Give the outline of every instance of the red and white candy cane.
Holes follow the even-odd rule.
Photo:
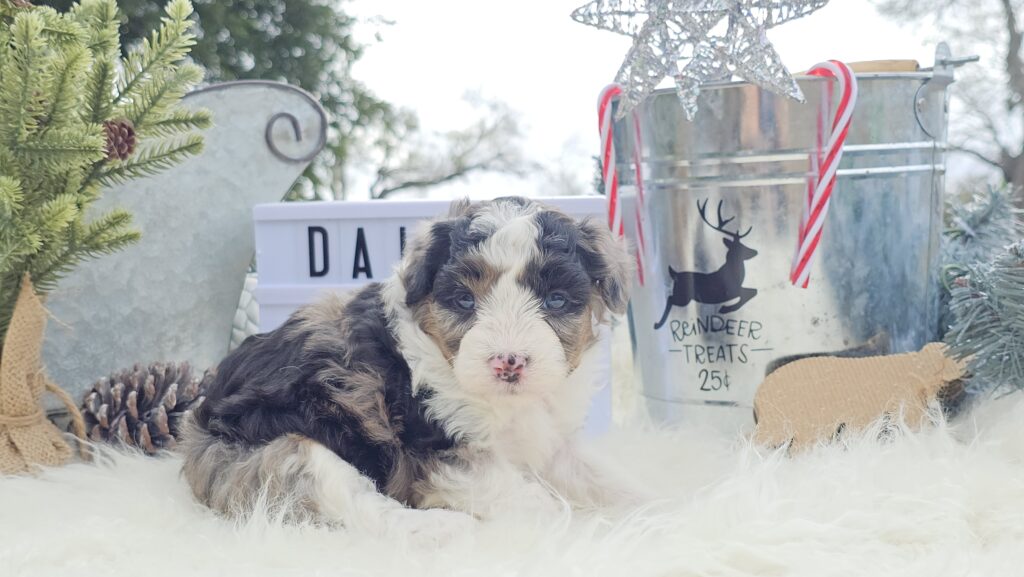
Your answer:
[[[618,188],[619,182],[616,166],[615,151],[613,143],[613,122],[612,101],[622,95],[622,87],[612,83],[601,91],[598,102],[599,126],[601,146],[602,176],[608,201],[609,228],[617,235],[624,236],[623,210]],[[634,133],[634,163],[636,188],[637,192],[634,215],[636,224],[637,247],[635,252],[639,285],[644,286],[644,265],[646,250],[644,230],[644,199],[640,161],[641,157],[641,145],[639,121],[634,111],[632,118]]]
[[[857,80],[851,69],[844,63],[833,60],[818,64],[809,71],[809,75],[831,78],[837,81],[840,94],[840,101],[827,138],[822,137],[827,125],[827,119],[819,115],[819,139],[817,149],[811,159],[812,171],[808,183],[808,191],[799,232],[799,245],[789,278],[794,285],[807,288],[809,281],[810,270],[819,244],[845,142],[858,95]],[[830,83],[824,104],[830,104],[832,95]]]

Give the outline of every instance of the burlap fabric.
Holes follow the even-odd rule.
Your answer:
[[[886,416],[900,419],[908,426],[915,429],[925,424],[931,406],[947,388],[956,384],[966,370],[965,363],[948,358],[944,343],[930,343],[917,352],[857,358],[815,357],[795,361],[780,368],[766,377],[758,389],[754,401],[757,426],[754,438],[760,443],[776,447],[790,442],[793,449],[806,448],[833,438],[838,432],[862,430]]]
[[[0,474],[14,474],[30,472],[39,465],[54,466],[65,462],[72,456],[72,450],[62,433],[46,416],[41,405],[42,394],[46,390],[58,395],[68,408],[77,433],[84,438],[84,424],[77,408],[68,394],[48,381],[42,370],[40,356],[47,316],[46,311],[33,289],[30,279],[26,276],[22,284],[0,357]]]

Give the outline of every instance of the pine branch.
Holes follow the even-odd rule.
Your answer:
[[[963,266],[990,260],[1014,239],[1024,234],[1024,223],[1021,219],[1021,212],[1014,205],[1009,189],[1005,186],[1001,188],[990,188],[985,192],[975,194],[969,203],[962,204],[951,201],[947,206],[946,229],[943,234],[943,265]]]
[[[35,285],[45,292],[51,290],[66,273],[85,260],[111,254],[135,243],[142,237],[137,230],[130,229],[131,215],[124,210],[114,210],[91,223],[83,229],[80,225],[68,230],[65,244],[61,251],[44,260],[37,261],[31,271]]]
[[[10,322],[17,296],[13,288],[18,286],[17,281],[12,279],[12,275],[0,275],[0,335],[5,335]]]
[[[132,221],[132,215],[123,209],[116,209],[99,217],[85,227],[79,243],[79,248],[91,255],[98,255],[113,252],[120,243],[137,241],[140,237],[140,233],[129,228]]]
[[[47,95],[50,102],[43,117],[43,121],[47,127],[62,124],[68,115],[74,112],[78,105],[78,88],[89,67],[91,58],[89,51],[81,45],[69,48],[55,58],[52,67],[52,83]]]
[[[23,195],[20,183],[12,177],[0,175],[0,231],[4,231],[9,227],[13,226],[15,214],[19,211],[22,205]]]
[[[186,158],[201,153],[203,146],[203,140],[201,136],[192,134],[182,138],[165,142],[144,150],[137,151],[133,157],[121,163],[113,164],[102,173],[98,180],[105,185],[118,184],[134,178],[154,175],[177,164]]]
[[[209,111],[204,109],[196,110],[191,110],[183,108],[178,108],[168,112],[162,119],[147,124],[144,130],[139,130],[140,135],[149,137],[162,138],[174,136],[182,133],[206,129],[212,125],[212,116]]]
[[[35,225],[36,229],[40,232],[41,239],[44,244],[60,239],[68,228],[78,218],[79,210],[74,195],[62,194],[43,203],[27,220]]]
[[[89,122],[99,123],[109,117],[113,106],[111,100],[111,84],[115,76],[115,68],[112,62],[104,58],[102,54],[94,53],[96,55],[86,83],[86,100],[82,111],[83,119]]]
[[[85,0],[72,11],[75,18],[84,24],[89,31],[88,47],[92,54],[92,64],[85,86],[85,95],[82,113],[83,121],[99,124],[108,118],[113,107],[112,99],[116,65],[119,55],[119,36],[118,29],[120,18],[115,0]]]
[[[123,116],[132,122],[138,132],[142,132],[146,130],[151,122],[156,122],[166,115],[169,107],[181,100],[188,90],[202,80],[203,72],[199,67],[192,65],[182,65],[171,70],[155,74],[147,81],[139,87],[137,96],[124,106],[118,108],[117,116]]]
[[[120,23],[120,16],[116,0],[83,0],[79,3],[74,5],[71,10],[71,17],[86,28],[88,35],[87,45],[90,51],[103,53],[116,52],[119,48],[119,43],[118,27]]]
[[[125,248],[138,242],[141,238],[141,233],[136,230],[119,230],[115,231],[107,231],[92,244],[83,244],[78,249],[77,254],[84,258],[95,258],[117,252]]]
[[[62,243],[58,246],[51,246],[50,250],[38,251],[31,260],[23,267],[25,272],[31,274],[34,286],[40,291],[45,293],[55,288],[56,282],[61,275],[61,271],[68,271],[79,262],[72,257],[82,225],[77,220],[63,230]]]
[[[0,176],[0,271],[6,270],[8,262],[17,257],[26,249],[27,239],[19,233],[16,217],[22,208],[23,195],[20,183],[12,177]]]
[[[0,255],[0,262],[3,266],[0,270],[9,270],[17,263],[38,252],[42,245],[42,240],[38,231],[32,229],[25,223],[19,223],[7,229],[0,231],[0,246],[4,247]]]
[[[131,52],[123,62],[124,76],[114,101],[114,105],[135,98],[139,83],[144,81],[153,71],[173,66],[185,58],[189,50],[195,43],[195,36],[189,33],[192,23],[188,18],[192,12],[191,4],[186,0],[172,0],[165,8],[166,15],[162,20],[161,28],[143,41],[141,49]]]
[[[940,293],[941,326],[945,331],[955,323],[955,314],[951,307],[951,288],[958,278],[968,273],[971,266],[989,262],[1003,252],[1007,243],[1024,235],[1024,224],[1021,220],[1019,210],[1015,207],[1008,188],[1004,186],[1000,188],[989,187],[985,192],[975,193],[968,203],[959,203],[953,196],[947,201],[946,214],[946,228],[943,234],[941,252],[943,289]]]
[[[969,385],[976,392],[1024,389],[1024,289],[1024,239],[1012,245],[996,261],[968,267],[968,274],[958,279],[952,291],[950,306],[956,320],[945,338],[953,357],[968,362]]]
[[[31,276],[34,287],[41,293],[47,293],[55,290],[59,281],[81,263],[81,259],[77,257],[73,252],[67,251],[60,254],[59,258],[55,257],[51,265],[47,267],[34,270],[31,269],[27,271]]]
[[[42,53],[45,48],[45,42],[42,36],[43,19],[32,12],[23,12],[16,17],[11,27],[11,45],[2,75],[3,82],[0,86],[0,131],[3,131],[3,139],[11,143],[17,143],[25,139],[29,133],[35,130],[38,124],[36,118],[39,111],[39,104],[34,93],[34,88],[43,76],[42,63]]]
[[[43,20],[42,34],[46,36],[46,41],[53,46],[63,48],[69,46],[80,45],[88,36],[87,32],[79,23],[65,17],[54,9],[44,6],[40,6],[34,10]]]
[[[98,161],[104,158],[104,140],[97,129],[83,134],[76,131],[72,132],[65,129],[56,129],[42,134],[40,136],[11,147],[12,151],[25,162],[51,168],[59,168],[71,163],[82,165]]]
[[[159,172],[202,150],[202,137],[196,132],[210,125],[210,113],[179,108],[183,93],[202,78],[195,67],[181,63],[195,40],[189,32],[191,7],[187,0],[171,0],[160,30],[126,59],[123,80],[116,80],[120,52],[119,17],[115,0],[84,0],[66,15],[48,8],[28,7],[8,12],[8,0],[0,0],[0,343],[5,335],[22,276],[31,273],[37,293],[51,291],[63,276],[84,260],[118,251],[139,239],[139,232],[131,228],[131,214],[118,209],[84,224],[83,215],[100,195],[101,186]],[[106,124],[115,112],[128,113],[144,130],[115,138],[135,140],[135,154],[124,161],[108,161]],[[118,153],[125,154],[128,149],[118,145]]]
[[[11,45],[11,34],[10,29],[3,25],[4,23],[2,19],[0,19],[0,47],[7,47]],[[0,84],[3,80],[2,71],[4,69],[0,65]]]

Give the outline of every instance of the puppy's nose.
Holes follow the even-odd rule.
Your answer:
[[[492,374],[498,379],[510,383],[515,383],[520,379],[525,370],[528,361],[528,357],[524,355],[515,353],[504,353],[493,356],[490,360],[490,366],[492,370]]]

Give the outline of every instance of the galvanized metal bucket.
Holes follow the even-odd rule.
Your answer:
[[[938,244],[941,226],[948,85],[954,80],[947,48],[941,44],[935,68],[923,72],[858,74],[859,95],[809,288],[792,287],[788,279],[796,248],[822,99],[828,97],[827,80],[811,76],[797,79],[808,100],[802,104],[740,82],[702,87],[698,118],[687,121],[673,91],[658,91],[639,108],[642,183],[646,209],[645,240],[648,247],[644,285],[636,287],[628,314],[636,368],[651,415],[659,422],[710,420],[730,427],[753,423],[752,402],[757,387],[772,369],[795,357],[823,354],[864,355],[915,350],[939,337]],[[614,143],[627,215],[636,186],[632,161],[637,141],[628,119],[616,124]],[[627,234],[637,239],[633,218],[626,218]]]

